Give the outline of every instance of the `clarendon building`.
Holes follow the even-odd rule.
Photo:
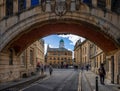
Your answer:
[[[36,68],[37,62],[41,62],[39,63],[44,64],[44,40],[40,39],[42,40],[39,40],[35,42],[22,52],[21,55],[20,55],[18,60],[14,58],[13,60],[13,56],[12,56],[14,52],[13,51],[12,49],[11,49],[9,58],[6,58],[6,60],[0,61],[0,82],[4,82],[8,81],[17,80],[21,78],[31,76],[35,74],[36,70]],[[2,58],[0,58],[1,59],[2,59],[6,56],[4,55],[3,54]]]
[[[76,63],[80,68],[83,67],[84,67],[84,70],[88,64],[89,65],[89,69],[95,73],[98,74],[98,70],[100,66],[101,63],[103,63],[106,71],[106,78],[111,80],[112,81],[114,80],[115,83],[119,83],[120,81],[119,75],[120,71],[120,61],[119,63],[120,57],[120,52],[117,52],[114,56],[114,63],[112,62],[110,57],[106,55],[107,54],[96,45],[92,42],[88,40],[86,40],[82,42],[80,41],[82,40],[78,40],[75,45],[74,50],[74,59]]]
[[[69,67],[67,66],[73,65],[72,56],[72,51],[69,50],[64,47],[64,41],[62,38],[59,43],[59,48],[50,48],[48,44],[46,56],[46,58],[47,65],[51,65],[50,64],[54,67],[61,68]]]

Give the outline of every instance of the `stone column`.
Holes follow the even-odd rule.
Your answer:
[[[45,6],[46,8],[45,12],[51,12],[52,11],[51,6],[51,1],[47,1]]]
[[[13,5],[13,12],[15,15],[18,11],[18,0],[14,0]]]
[[[6,13],[6,0],[0,0],[0,18],[1,18],[5,17]]]
[[[92,5],[95,7],[97,7],[97,0],[92,0]]]
[[[31,6],[31,0],[26,0],[26,9],[29,9]]]
[[[0,2],[0,20],[2,17],[2,8],[3,2]]]
[[[106,8],[107,10],[111,10],[111,0],[106,0]]]

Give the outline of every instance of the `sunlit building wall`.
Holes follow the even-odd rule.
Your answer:
[[[44,40],[40,39],[42,40],[39,40],[35,42],[26,49],[20,56],[21,67],[20,76],[23,77],[25,75],[29,76],[33,74],[31,73],[35,73],[36,71],[36,66],[39,61],[40,65],[43,64],[44,64]]]
[[[40,64],[40,65],[45,64],[44,49],[44,41],[45,40],[41,39],[40,40],[36,42],[36,56],[37,54],[36,62]]]
[[[61,39],[59,43],[59,48],[50,48],[48,44],[48,46],[47,50],[46,59],[48,66],[50,64],[54,67],[59,67],[59,68],[63,67],[67,65],[72,65],[73,64],[72,55],[72,51],[67,50],[69,49],[64,48],[64,41]]]
[[[74,48],[74,60],[75,64],[79,66],[80,68],[81,64],[81,58],[82,54],[81,53],[81,48],[80,43],[81,45],[81,40],[78,40],[75,45]]]

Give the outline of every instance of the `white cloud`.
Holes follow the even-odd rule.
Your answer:
[[[71,41],[70,45],[76,45],[74,44],[78,41],[77,40],[81,39],[81,42],[85,40],[85,38],[75,35],[71,34],[66,34],[68,35],[59,35],[59,37],[66,38],[67,38]]]
[[[71,51],[73,50],[69,49],[67,50]]]
[[[53,45],[49,45],[50,48],[58,48],[58,47]]]

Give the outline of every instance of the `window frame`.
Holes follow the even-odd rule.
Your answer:
[[[6,9],[6,16],[12,16],[13,14],[13,10],[14,0],[6,0],[5,4],[6,2],[6,7],[5,5]]]

